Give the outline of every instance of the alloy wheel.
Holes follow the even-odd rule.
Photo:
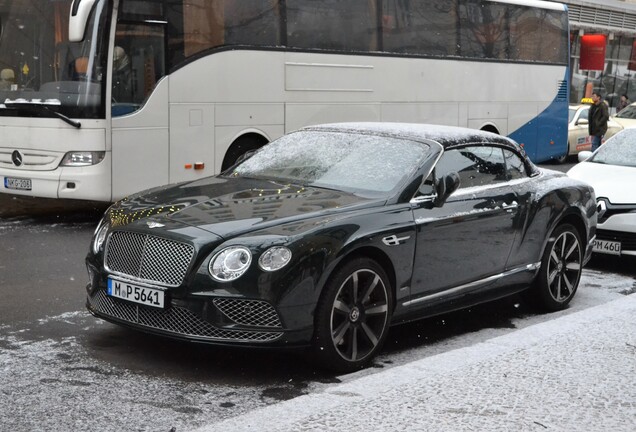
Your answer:
[[[553,244],[548,262],[547,282],[549,287],[550,294],[555,301],[561,303],[569,299],[574,293],[576,289],[582,269],[582,254],[580,244],[576,235],[569,231],[565,231],[561,233]]]
[[[330,321],[330,329],[332,342],[338,354],[347,361],[354,362],[363,360],[374,352],[387,328],[387,323],[389,316],[389,295],[383,279],[375,272],[369,269],[361,269],[352,273],[340,286],[333,303]]]

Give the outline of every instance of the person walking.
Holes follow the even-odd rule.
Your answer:
[[[592,95],[593,104],[589,111],[589,117],[588,130],[589,134],[592,138],[592,151],[594,151],[600,147],[603,137],[607,131],[607,125],[609,118],[608,108],[604,101],[603,101],[600,93],[594,92]]]

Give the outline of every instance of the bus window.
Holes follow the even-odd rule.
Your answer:
[[[383,51],[410,54],[433,55],[445,56],[455,54],[457,44],[456,39],[456,16],[454,3],[448,2],[436,2],[432,4],[425,2],[405,2],[397,0],[385,0],[383,4],[382,18],[383,34]]]
[[[280,44],[280,19],[279,0],[220,0],[216,1],[202,0],[191,0],[181,8],[174,6],[167,11],[173,23],[181,24],[183,28],[175,27],[172,31],[177,33],[171,36],[171,45],[177,40],[182,40],[185,59],[205,50],[226,45],[276,46]],[[183,17],[178,17],[180,12]]]
[[[112,115],[115,116],[127,114],[137,110],[151,93],[159,79],[165,75],[164,33],[163,26],[159,25],[139,24],[124,24],[120,23],[117,28],[115,46],[113,50],[113,68],[111,101],[112,99]]]
[[[287,45],[296,48],[307,48],[344,51],[372,51],[377,50],[378,29],[375,2],[367,0],[350,0],[346,2],[338,0],[326,0],[318,2],[309,0],[287,0]]]

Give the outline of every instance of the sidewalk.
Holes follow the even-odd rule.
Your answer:
[[[196,432],[229,431],[454,431],[533,431],[636,432],[636,294],[618,300],[533,326],[472,346],[430,357],[330,387],[323,393],[306,395],[199,429]]]

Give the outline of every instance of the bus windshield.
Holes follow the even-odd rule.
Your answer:
[[[106,0],[100,0],[95,3],[87,24],[84,39],[80,42],[70,42],[68,37],[69,17],[72,0],[49,1],[33,0],[15,1],[0,1],[0,116],[43,117],[104,118],[105,108],[105,79],[107,44],[107,26],[109,15]]]

